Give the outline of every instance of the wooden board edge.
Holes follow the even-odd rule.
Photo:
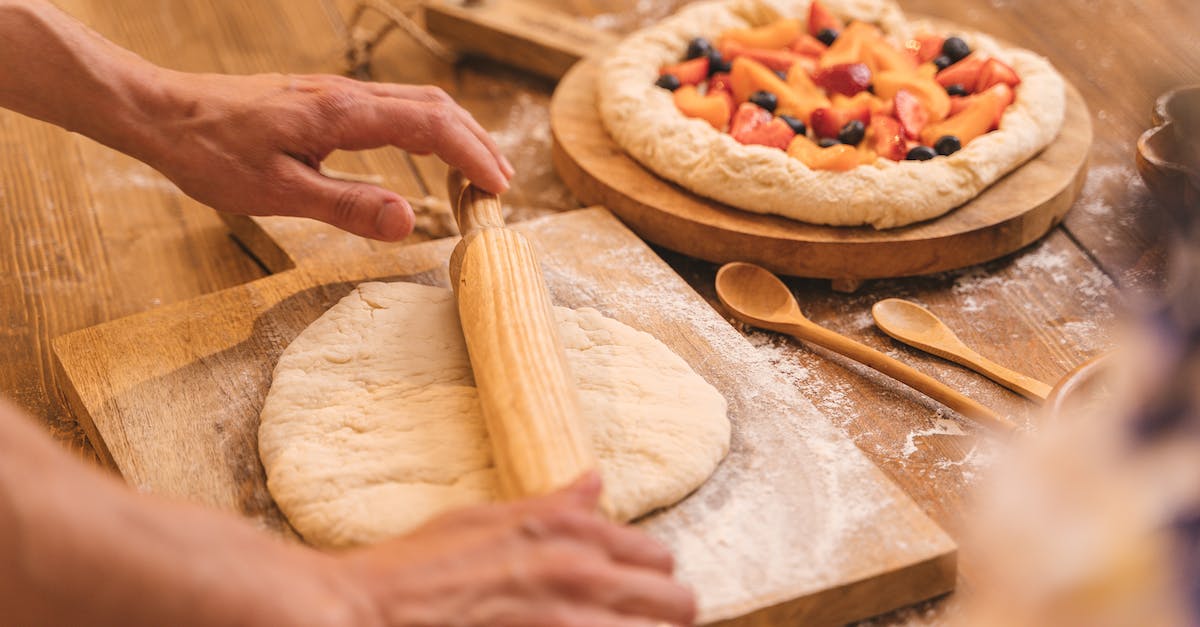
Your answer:
[[[842,625],[879,615],[953,592],[955,588],[957,573],[957,547],[894,571],[883,572],[838,586],[755,610],[740,608],[728,610],[727,617],[704,623],[705,627],[772,627],[780,625],[803,625],[813,627]]]
[[[86,437],[95,451],[103,466],[120,474],[120,469],[106,443],[100,435],[94,419],[75,384],[75,378],[71,376],[71,371],[63,359],[63,354],[69,351],[69,346],[76,340],[72,336],[79,337],[74,333],[54,338],[51,342],[52,359],[59,390],[67,402],[67,408],[83,430]]]
[[[556,81],[581,59],[597,51],[609,49],[618,41],[617,37],[588,25],[565,13],[515,0],[494,0],[474,6],[459,6],[443,0],[426,0],[421,6],[426,29],[439,40],[456,49],[490,58]]]
[[[281,273],[295,268],[297,264],[294,257],[285,249],[285,245],[272,238],[257,217],[224,213],[218,213],[221,220],[231,232],[231,236],[257,261],[271,273]]]

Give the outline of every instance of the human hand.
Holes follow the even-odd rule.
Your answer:
[[[600,480],[593,474],[565,490],[545,497],[510,503],[474,507],[443,515],[404,537],[346,555],[344,567],[355,589],[366,592],[384,625],[455,625],[465,627],[551,627],[566,626],[611,627],[652,627],[665,624],[691,624],[694,619],[694,597],[686,587],[672,579],[673,559],[665,548],[635,529],[605,521],[594,513],[600,490]]]
[[[322,176],[317,167],[335,149],[359,150],[392,145],[416,154],[436,154],[485,190],[495,193],[504,192],[514,171],[484,129],[443,91],[435,87],[363,82],[330,75],[293,76],[283,75],[234,76],[211,74],[189,74],[166,71],[161,75],[169,105],[161,117],[160,144],[143,157],[190,196],[221,211],[254,215],[283,215],[315,218],[364,237],[392,241],[401,239],[411,233],[414,217],[407,200],[392,191],[366,183],[337,180]]]

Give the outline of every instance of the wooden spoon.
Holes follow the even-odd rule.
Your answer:
[[[954,410],[987,426],[1007,432],[1013,431],[1016,425],[982,405],[928,376],[878,351],[815,324],[803,315],[790,289],[771,272],[753,264],[737,262],[726,264],[717,272],[716,289],[719,300],[740,320],[751,325],[787,334],[833,351],[881,372],[936,400]]]
[[[878,327],[890,336],[897,340],[969,368],[1032,400],[1046,401],[1052,386],[1002,366],[982,356],[967,346],[938,318],[931,312],[917,304],[901,299],[887,299],[874,304],[872,314]]]

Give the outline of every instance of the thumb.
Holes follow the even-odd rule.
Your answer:
[[[299,184],[293,191],[295,199],[290,214],[319,220],[360,236],[383,241],[398,241],[411,233],[414,223],[414,216],[411,206],[403,197],[389,190],[371,184],[338,180],[327,177],[314,170],[297,163]]]

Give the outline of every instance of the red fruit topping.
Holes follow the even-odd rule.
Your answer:
[[[668,74],[674,75],[679,80],[681,85],[698,85],[708,77],[709,63],[709,57],[700,57],[694,59],[660,69],[660,76]]]
[[[871,72],[865,64],[859,63],[847,63],[819,69],[813,79],[815,83],[831,92],[851,96],[866,90],[871,83]]]
[[[936,74],[935,80],[944,87],[948,87],[952,85],[960,85],[969,92],[973,92],[985,60],[977,53],[973,53]]]
[[[728,92],[732,93],[732,86],[730,74],[725,72],[713,74],[709,81],[708,92],[709,93],[720,91]]]
[[[987,59],[980,70],[977,82],[974,87],[974,92],[981,92],[997,84],[1004,84],[1010,87],[1016,87],[1022,81],[1011,67],[996,59]]]
[[[917,139],[929,120],[929,115],[919,99],[910,92],[901,88],[894,97],[894,109],[895,117],[898,121],[905,137],[909,139]]]
[[[786,150],[789,144],[795,136],[795,132],[782,120],[774,117],[767,111],[751,103],[742,103],[734,116],[730,131],[730,135],[736,140],[744,144],[756,144]]]
[[[903,136],[900,122],[888,116],[876,116],[871,121],[871,125],[868,133],[874,137],[874,148],[877,155],[895,161],[902,161],[907,156],[907,143]]]
[[[828,107],[825,107],[816,109],[812,112],[810,122],[810,127],[817,138],[836,138],[840,132],[841,129],[850,118],[842,111]]]
[[[906,48],[912,51],[919,63],[925,63],[931,61],[941,55],[944,38],[938,35],[922,34],[911,40],[906,44]]]
[[[819,0],[813,0],[810,6],[807,28],[809,34],[817,38],[822,29],[830,29],[839,32],[844,28],[843,22],[822,5]]]

